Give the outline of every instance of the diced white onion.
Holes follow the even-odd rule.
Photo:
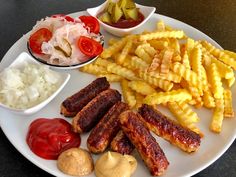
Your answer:
[[[61,81],[60,76],[57,72],[51,70],[46,66],[42,65],[42,66],[26,63],[24,68],[20,70],[15,68],[7,68],[0,73],[0,102],[10,107],[20,109],[24,109],[32,107],[38,104],[48,98],[58,87]]]

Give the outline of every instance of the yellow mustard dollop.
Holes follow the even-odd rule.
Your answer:
[[[129,155],[123,155],[119,153],[115,152],[113,152],[107,151],[109,152],[105,153],[96,161],[95,166],[95,173],[97,177],[129,177],[133,174],[137,167],[137,162],[135,158],[133,156]]]

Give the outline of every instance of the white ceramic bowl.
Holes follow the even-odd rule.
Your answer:
[[[138,10],[144,15],[144,19],[141,23],[136,26],[129,28],[119,28],[111,26],[103,22],[97,18],[97,15],[102,12],[103,12],[106,6],[107,2],[107,1],[102,4],[96,7],[92,8],[88,8],[87,11],[90,15],[98,19],[99,22],[104,29],[110,33],[116,36],[120,36],[118,37],[124,36],[133,32],[138,28],[142,26],[152,15],[155,12],[156,8],[154,7],[145,6],[138,4],[136,4],[136,7],[140,9]]]
[[[38,111],[48,104],[53,98],[55,98],[64,87],[66,85],[70,78],[70,74],[62,72],[56,72],[59,73],[60,78],[60,82],[58,87],[53,94],[48,97],[47,99],[32,107],[25,109],[18,109],[12,108],[8,106],[1,103],[0,102],[0,107],[6,109],[11,112],[22,115],[28,115],[36,113]],[[33,59],[28,53],[24,52],[22,52],[10,65],[9,67],[12,68],[23,69],[25,65],[25,62],[32,64],[41,65],[43,65]]]

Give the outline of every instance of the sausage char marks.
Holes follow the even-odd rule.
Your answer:
[[[119,101],[110,108],[109,110],[103,117],[96,126],[92,130],[87,140],[87,146],[90,151],[94,153],[99,153],[104,152],[112,140],[120,129],[118,116],[124,111],[129,109],[129,106],[125,103]]]
[[[151,173],[152,175],[157,176],[162,175],[167,168],[169,164],[169,163],[164,153],[155,139],[150,133],[148,129],[144,126],[143,122],[140,119],[141,116],[137,113],[130,111],[125,111],[119,116],[120,120],[121,127],[124,132],[129,139],[135,147]]]
[[[188,152],[192,152],[197,150],[200,146],[201,138],[198,134],[180,125],[168,118],[160,112],[157,110],[148,105],[145,104],[140,107],[138,111],[141,116],[142,116],[142,120],[147,127],[157,135],[163,138],[171,143],[175,145],[184,151]]]
[[[109,89],[104,91],[99,94],[94,98],[85,106],[84,106],[82,110],[76,114],[72,121],[72,127],[74,131],[75,132],[79,133],[86,132],[90,131],[99,121],[106,113],[116,102],[121,101],[121,95],[117,90]]]
[[[61,105],[61,114],[62,114],[67,117],[72,117],[76,115],[82,108],[87,105],[89,101],[95,97],[101,92],[108,89],[111,86],[105,77],[100,77],[102,78],[98,78],[91,83],[89,85],[82,89],[78,92],[64,100]]]
[[[117,134],[112,141],[110,145],[111,150],[122,154],[131,154],[135,147],[134,146],[130,141],[123,131],[121,129]]]

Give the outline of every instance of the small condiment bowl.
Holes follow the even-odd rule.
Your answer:
[[[100,20],[99,20],[97,16],[102,12],[103,12],[107,4],[107,1],[102,4],[96,7],[92,8],[88,8],[87,11],[90,15],[98,19],[99,22],[104,29],[110,33],[116,36],[122,37],[123,36],[130,34],[142,26],[154,13],[156,9],[155,7],[145,6],[136,3],[135,2],[136,6],[143,15],[144,16],[144,20],[142,22],[135,26],[130,28],[119,28],[111,26],[105,23]]]
[[[69,80],[70,78],[70,74],[64,72],[60,72],[54,71],[59,74],[59,83],[57,89],[46,99],[36,105],[33,106],[29,108],[23,109],[19,109],[10,107],[0,102],[0,107],[9,111],[16,114],[23,115],[30,115],[35,113],[42,109],[44,107],[57,96],[60,92],[65,86]],[[33,59],[28,53],[24,52],[22,52],[10,65],[8,68],[15,68],[21,70],[23,70],[26,62],[30,64],[41,65],[43,65]]]

